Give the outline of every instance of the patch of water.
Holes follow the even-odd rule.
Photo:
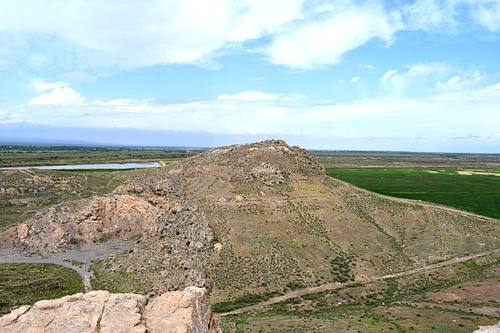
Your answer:
[[[157,162],[152,162],[150,163],[118,163],[96,164],[91,164],[69,165],[64,165],[42,166],[34,166],[16,167],[12,167],[0,168],[0,170],[14,170],[37,169],[64,170],[87,169],[126,169],[149,168],[156,168],[162,166]]]

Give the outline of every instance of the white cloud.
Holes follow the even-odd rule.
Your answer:
[[[246,91],[230,95],[229,94],[225,94],[218,96],[217,100],[230,100],[251,101],[274,101],[279,99],[280,95],[279,94],[275,94],[265,93],[260,91],[256,91],[250,90],[251,91]]]
[[[53,89],[50,93],[43,94],[30,100],[27,104],[31,106],[36,105],[67,105],[80,104],[84,102],[85,98],[81,96],[78,92],[69,87],[58,87]]]
[[[456,92],[458,91],[462,93],[468,91],[473,91],[485,87],[494,85],[500,78],[500,73],[494,74],[483,74],[478,71],[470,72],[462,72],[458,71],[456,75],[453,76],[447,80],[442,82],[438,81],[436,85],[437,91],[441,93]]]
[[[206,131],[229,134],[242,133],[295,135],[307,133],[312,136],[341,136],[355,139],[368,137],[389,138],[411,137],[420,138],[465,137],[473,135],[485,140],[489,137],[496,137],[499,145],[498,128],[500,117],[497,110],[500,103],[500,82],[480,87],[471,87],[466,90],[451,90],[429,97],[414,99],[381,97],[377,99],[342,104],[316,103],[304,96],[280,95],[254,91],[222,95],[213,100],[202,100],[172,104],[160,104],[151,99],[144,100],[120,99],[85,102],[83,97],[70,88],[56,88],[49,94],[45,94],[25,105],[17,108],[15,121],[49,126],[89,128],[132,128],[162,131],[186,131],[193,132]],[[459,86],[467,81],[453,76],[445,83]],[[62,91],[73,101],[61,102]],[[2,122],[14,120],[3,117]]]
[[[234,41],[245,41],[251,39],[257,39],[268,34],[272,34],[281,29],[285,25],[303,17],[302,9],[304,1],[300,0],[285,0],[261,1],[241,1],[242,4],[240,8],[238,22],[229,34],[229,40]],[[236,3],[236,1],[230,1]]]
[[[30,52],[30,62],[34,68],[40,69],[52,62],[60,61],[71,67],[72,63],[80,68],[116,68],[120,69],[137,68],[161,64],[194,64],[217,67],[212,59],[235,44],[264,39],[256,50],[266,53],[272,62],[296,68],[307,69],[339,62],[343,54],[375,38],[389,42],[394,32],[401,27],[396,12],[387,13],[382,6],[368,2],[354,5],[347,1],[339,1],[333,6],[321,6],[315,2],[313,6],[303,0],[247,1],[217,0],[209,2],[196,0],[185,0],[129,2],[125,5],[118,1],[94,2],[79,0],[68,2],[48,0],[43,3],[31,1],[29,8],[21,8],[15,0],[5,0],[0,15],[0,32],[11,34],[19,40],[36,39],[39,48]],[[4,45],[16,49],[17,44]],[[51,53],[43,52],[49,48]],[[265,46],[267,39],[271,43]]]
[[[206,1],[194,0],[154,0],[121,2],[117,0],[101,1],[76,0],[69,2],[57,0],[48,0],[43,2],[31,1],[23,7],[15,0],[4,0],[0,13],[0,33],[5,33],[15,37],[16,42],[5,46],[19,49],[20,45],[31,50],[32,65],[38,69],[53,61],[62,60],[80,68],[119,69],[140,68],[160,64],[195,64],[207,66],[216,66],[211,60],[220,51],[233,44],[260,38],[265,35],[279,31],[283,25],[301,17],[302,0],[278,0],[270,2],[265,0],[243,1],[221,0]],[[50,57],[41,52],[50,48]],[[40,53],[31,49],[39,44]],[[37,44],[18,42],[36,40]]]
[[[21,123],[25,121],[25,115],[21,112],[17,112],[15,108],[5,107],[0,107],[0,124],[10,124]]]
[[[372,1],[364,0],[359,1],[253,0],[215,0],[211,1],[191,0],[98,1],[76,0],[69,1],[53,0],[27,0],[22,7],[17,0],[3,0],[0,15],[0,47],[11,55],[6,60],[22,59],[38,71],[52,65],[62,66],[74,79],[62,78],[66,80],[79,80],[93,80],[82,72],[96,69],[112,71],[152,66],[160,64],[192,64],[217,69],[222,66],[216,62],[218,56],[237,51],[265,53],[271,63],[306,70],[339,63],[345,53],[377,38],[387,44],[392,42],[396,32],[403,30],[416,30],[452,32],[459,26],[469,27],[471,20],[493,32],[500,31],[500,0],[417,0],[405,6],[391,6],[389,2],[381,0]]]
[[[406,29],[417,30],[431,30],[436,29],[441,30],[444,28],[452,28],[456,25],[455,16],[455,8],[457,1],[448,0],[444,1],[438,0],[418,0],[411,4],[404,6],[402,10],[403,17],[405,17]]]
[[[353,83],[357,83],[360,79],[361,78],[355,76],[351,78],[351,82]]]
[[[479,24],[485,27],[492,32],[496,32],[500,31],[500,1],[496,0],[497,1],[484,1],[477,6],[476,8],[472,9],[472,14]]]
[[[98,77],[79,71],[75,71],[77,72],[72,72],[64,73],[60,75],[61,79],[65,81],[69,81],[87,83],[92,83],[96,81]]]
[[[500,31],[500,0],[416,0],[414,3],[403,6],[401,10],[402,17],[406,25],[406,29],[415,30],[437,31],[448,33],[458,32],[461,28],[470,31],[471,27],[471,23],[477,25],[481,26],[494,33]]]
[[[478,71],[458,69],[444,63],[434,62],[428,63],[420,63],[407,65],[404,69],[398,70],[389,70],[383,75],[380,81],[380,86],[383,92],[387,96],[412,98],[416,97],[421,98],[428,96],[438,96],[452,92],[459,92],[467,94],[470,91],[474,91],[489,86],[493,85],[500,80],[500,73],[488,74],[483,74]]]
[[[400,27],[398,16],[386,12],[381,6],[368,4],[361,5],[347,5],[325,12],[310,20],[303,20],[289,26],[280,33],[276,34],[273,41],[265,51],[273,64],[283,65],[299,69],[312,69],[319,66],[340,63],[343,54],[364,44],[370,40],[378,38],[386,42],[390,42],[394,33]]]
[[[438,62],[432,62],[428,63],[423,63],[411,64],[407,66],[406,71],[391,70],[385,73],[381,79],[382,88],[386,94],[403,97],[419,97],[435,93],[437,83],[449,77],[453,70],[449,65]]]
[[[42,79],[31,79],[29,84],[35,91],[35,92],[39,93],[43,92],[57,88],[61,88],[66,86],[66,84],[62,82],[46,82]]]
[[[382,81],[386,81],[392,76],[398,72],[395,68],[394,70],[390,70],[385,73],[382,78]]]

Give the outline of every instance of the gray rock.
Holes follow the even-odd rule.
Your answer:
[[[206,291],[201,288],[189,287],[182,291],[170,292],[155,298],[149,299],[141,295],[133,294],[111,294],[106,291],[93,291],[85,294],[81,293],[53,300],[46,300],[40,301],[31,306],[23,306],[0,318],[0,331],[7,333],[29,333],[33,332],[56,333],[62,332],[103,333],[189,333],[222,333],[217,320],[213,316]]]

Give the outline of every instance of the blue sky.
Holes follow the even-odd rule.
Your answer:
[[[133,145],[188,146],[213,146],[281,137],[291,144],[313,149],[433,151],[500,153],[500,0],[392,0],[347,1],[295,0],[123,0],[117,1],[69,0],[0,0],[0,141],[25,139],[68,140]]]

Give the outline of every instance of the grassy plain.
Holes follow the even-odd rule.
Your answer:
[[[181,148],[140,148],[118,147],[90,147],[68,146],[24,146],[0,145],[0,167],[55,165],[89,164],[108,163],[158,162],[159,161],[170,161],[192,156],[204,150],[200,148],[195,149]]]
[[[0,314],[4,314],[21,305],[30,304],[42,299],[53,299],[80,292],[84,292],[84,287],[80,275],[75,271],[60,265],[50,264],[26,264],[0,264]]]
[[[454,168],[327,168],[328,174],[333,177],[377,193],[396,197],[413,199],[431,202],[464,210],[486,216],[500,219],[500,173],[500,169]]]

